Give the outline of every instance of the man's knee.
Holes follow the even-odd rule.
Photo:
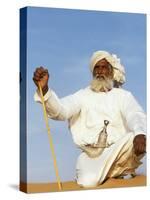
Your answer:
[[[94,175],[96,174],[87,174],[83,177],[80,177],[77,181],[78,184],[84,187],[96,187],[98,185],[98,181],[96,176]]]

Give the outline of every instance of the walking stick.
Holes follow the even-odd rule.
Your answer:
[[[39,85],[39,89],[41,97],[43,109],[44,117],[46,125],[48,136],[50,147],[52,155],[54,167],[57,181],[59,190],[63,190],[62,189],[61,183],[59,175],[58,170],[56,159],[56,155],[55,155],[53,143],[52,138],[50,131],[50,128],[48,122],[48,118],[45,105],[43,94],[42,89],[40,83],[37,85]]]

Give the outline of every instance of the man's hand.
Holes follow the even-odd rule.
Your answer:
[[[44,96],[48,90],[48,83],[49,75],[48,70],[43,68],[44,67],[38,67],[40,68],[36,68],[36,69],[33,76],[33,80],[37,87],[39,87],[38,83],[39,84],[40,83],[43,93]]]
[[[146,136],[143,134],[138,134],[140,135],[136,135],[134,138],[133,143],[134,151],[137,157],[138,156],[141,154],[142,154],[146,152]]]

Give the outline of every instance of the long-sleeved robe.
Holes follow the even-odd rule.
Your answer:
[[[123,89],[119,88],[114,88],[108,92],[101,92],[97,93],[92,91],[89,86],[87,88],[79,90],[79,91],[73,94],[63,98],[58,98],[55,92],[51,90],[48,91],[44,97],[47,113],[50,118],[57,120],[68,120],[70,130],[72,134],[74,142],[77,146],[85,145],[90,144],[96,144],[100,132],[103,128],[104,124],[104,120],[108,120],[109,124],[107,130],[108,137],[107,138],[109,144],[114,143],[109,148],[105,149],[102,155],[97,158],[93,159],[88,157],[84,152],[79,156],[77,163],[77,180],[78,184],[85,186],[92,186],[92,179],[98,183],[103,182],[107,176],[109,174],[113,164],[121,153],[122,150],[126,151],[131,148],[131,153],[132,149],[132,145],[134,136],[140,134],[146,134],[146,116],[141,107],[137,102],[134,97],[131,93]],[[36,101],[41,102],[41,98],[37,90],[34,97]]]

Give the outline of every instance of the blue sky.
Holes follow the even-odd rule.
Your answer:
[[[28,83],[27,88],[27,104],[28,108],[27,119],[28,126],[27,139],[28,144],[27,151],[28,159],[27,163],[28,169],[28,182],[56,182],[53,166],[51,154],[49,146],[42,108],[39,104],[35,103],[33,97],[36,88],[32,80],[33,73],[36,67],[41,66],[48,68],[50,75],[49,86],[56,92],[59,97],[63,97],[89,85],[92,77],[89,68],[89,61],[92,53],[97,50],[105,50],[118,55],[125,67],[127,81],[123,87],[132,92],[146,112],[146,16],[143,14],[137,14],[110,12],[73,10],[63,9],[28,7],[27,46],[27,79]],[[68,130],[67,122],[61,122],[49,120],[50,125],[61,179],[63,181],[73,180],[75,176],[75,168],[77,158],[80,152],[75,146],[72,140],[71,134]]]

